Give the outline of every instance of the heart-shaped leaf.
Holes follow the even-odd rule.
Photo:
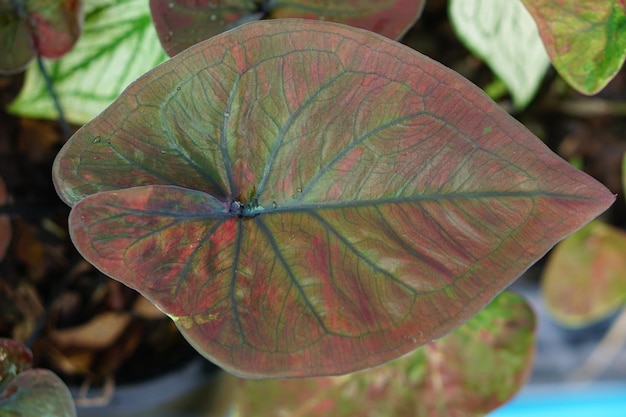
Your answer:
[[[529,375],[534,354],[534,332],[535,320],[532,310],[521,297],[510,292],[504,292],[475,317],[449,335],[397,360],[372,369],[339,377],[327,377],[291,380],[275,380],[269,381],[239,380],[234,401],[235,415],[254,417],[290,416],[311,417],[324,415],[336,417],[371,417],[382,416],[405,417],[455,417],[482,416],[505,402],[519,390]]]
[[[0,40],[0,74],[14,73],[23,70],[33,57],[37,55],[49,58],[57,58],[68,52],[75,44],[80,34],[82,22],[82,2],[78,0],[16,0],[22,9],[17,11],[13,4],[13,0],[0,0]]]
[[[626,233],[620,230],[595,220],[560,243],[551,254],[542,279],[542,292],[549,311],[562,323],[571,326],[582,326],[604,318],[626,302]]]
[[[12,236],[12,228],[11,221],[9,217],[5,215],[0,215],[0,261],[3,259],[10,244]],[[4,206],[8,200],[8,196],[6,186],[1,176],[0,179],[0,207]]]
[[[250,376],[306,376],[343,373],[386,362],[444,334],[471,317],[555,243],[607,208],[615,198],[600,184],[562,160],[466,79],[411,49],[375,34],[339,24],[293,19],[249,23],[184,51],[138,80],[103,113],[76,133],[63,148],[53,165],[57,191],[73,208],[70,220],[71,236],[83,255],[105,273],[140,291],[171,316],[191,343],[213,361],[236,374]]]
[[[549,66],[550,62],[534,22],[532,18],[519,1],[485,0],[451,0],[449,4],[450,19],[459,37],[472,52],[482,58],[509,89],[516,108],[525,108],[533,98]]]
[[[2,385],[3,390],[0,394],[0,414],[4,417],[76,417],[76,412],[73,399],[67,387],[60,378],[49,370],[41,369],[31,369],[21,373]]]
[[[150,8],[155,27],[162,45],[170,57],[198,42],[233,28],[248,21],[260,19],[263,15],[257,11],[258,7],[255,0],[150,0]]]
[[[393,39],[398,39],[410,28],[420,15],[425,3],[425,0],[350,0],[338,2],[330,2],[326,0],[272,0],[268,1],[250,0],[150,0],[151,12],[159,38],[168,55],[172,56],[196,43],[244,23],[265,17],[272,18],[300,18],[326,20],[345,24],[373,31]]]
[[[535,0],[521,0],[536,21],[542,39],[557,71],[573,87],[584,94],[594,94],[602,89],[616,74],[626,58],[626,2],[622,0],[607,0],[603,1],[591,0],[565,1]]]

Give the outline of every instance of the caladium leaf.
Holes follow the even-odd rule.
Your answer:
[[[31,368],[32,362],[32,352],[25,346],[16,340],[4,338],[0,338],[0,384],[19,373]]]
[[[557,71],[573,87],[584,94],[593,94],[601,90],[616,74],[626,58],[626,2],[622,0],[608,0],[599,2],[595,0],[563,1],[557,2],[546,0],[521,0],[536,21],[542,39]]]
[[[172,317],[189,341],[206,356],[235,374],[250,376],[307,376],[344,373],[388,361],[444,334],[466,321],[553,245],[607,208],[615,198],[602,185],[562,160],[478,89],[459,75],[407,47],[370,32],[333,23],[287,19],[249,23],[185,50],[132,84],[109,108],[75,134],[55,159],[53,171],[57,191],[73,208],[70,218],[71,237],[83,255],[105,273],[140,291]]]
[[[75,417],[76,413],[73,400],[68,389],[58,376],[47,370],[31,369],[32,359],[32,352],[26,347],[17,341],[10,339],[0,339],[0,415],[4,417]]]
[[[80,35],[82,23],[82,2],[78,0],[16,0],[21,9],[16,11],[12,0],[0,0],[0,44],[0,74],[14,73],[23,70],[33,57],[37,55],[48,58],[58,58],[71,50]]]
[[[626,233],[618,229],[595,220],[560,243],[551,254],[542,279],[542,292],[549,311],[563,324],[573,326],[582,326],[604,318],[626,302]]]
[[[514,104],[518,108],[525,108],[533,98],[550,64],[549,58],[542,43],[536,26],[532,18],[519,1],[483,0],[451,0],[449,4],[450,19],[456,32],[465,45],[475,54],[484,60],[492,70],[506,85],[511,94]]]
[[[269,16],[273,18],[300,18],[324,20],[341,23],[375,32],[391,39],[398,39],[402,37],[420,16],[426,2],[425,0],[348,0],[340,2],[330,2],[326,0],[269,0],[270,10]]]
[[[12,236],[12,228],[11,221],[9,217],[5,215],[0,215],[0,261],[3,259],[10,244]],[[6,204],[8,200],[8,196],[6,186],[1,176],[0,179],[0,207]]]
[[[7,417],[76,417],[76,411],[73,399],[68,388],[58,376],[46,369],[31,369],[19,374],[2,385],[3,390],[0,394],[0,415]]]
[[[159,38],[166,52],[171,56],[202,40],[206,39],[244,23],[265,17],[272,18],[300,18],[324,20],[342,23],[376,32],[393,39],[398,39],[410,28],[420,15],[425,3],[425,0],[347,0],[339,2],[330,2],[326,0],[271,0],[265,1],[253,0],[150,0],[150,7]]]
[[[162,45],[170,57],[198,42],[235,27],[248,21],[259,19],[263,16],[255,0],[150,0],[150,8],[155,27]]]
[[[85,20],[84,31],[74,49],[59,60],[45,62],[67,120],[76,124],[82,125],[90,120],[103,110],[134,80],[168,58],[162,50],[152,24],[148,5],[145,0],[91,0],[85,4]],[[27,70],[25,84],[19,96],[9,107],[11,112],[25,117],[56,119],[58,115],[40,71],[35,65]]]
[[[373,369],[338,377],[326,377],[291,380],[258,381],[252,380],[239,380],[234,401],[235,415],[253,417],[288,416],[311,417],[326,415],[337,417],[369,417],[382,416],[405,417],[455,417],[482,416],[505,402],[520,389],[529,375],[534,354],[534,314],[523,298],[510,292],[503,292],[475,317],[450,334],[403,357]]]

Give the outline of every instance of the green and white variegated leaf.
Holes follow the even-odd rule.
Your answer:
[[[85,2],[85,21],[83,33],[73,50],[58,61],[45,61],[66,117],[72,123],[83,124],[97,115],[115,99],[125,88],[131,82],[163,61],[167,58],[158,41],[150,16],[148,2],[144,0],[90,0]],[[17,99],[10,105],[10,111],[15,114],[31,117],[53,119],[59,117],[37,66],[31,66],[28,70],[24,87]]]
[[[521,108],[527,106],[534,96],[549,66],[550,62],[538,32],[535,22],[519,0],[451,0],[449,6],[450,18],[458,36],[471,51],[485,61],[496,75],[506,84],[510,92],[515,106]]]

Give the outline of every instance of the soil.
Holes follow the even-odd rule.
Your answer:
[[[68,208],[57,196],[51,181],[51,163],[65,140],[58,122],[27,119],[8,114],[5,107],[17,94],[23,82],[23,75],[0,77],[0,178],[5,180],[9,198],[8,204],[0,208],[0,214],[10,215],[13,234],[6,256],[0,261],[0,337],[13,337],[28,343],[33,349],[37,367],[47,367],[59,373],[68,381],[80,384],[87,379],[97,384],[112,377],[119,383],[137,380],[178,366],[194,353],[170,320],[146,307],[135,292],[102,275],[80,258],[70,241],[67,229]],[[528,109],[513,114],[565,159],[580,161],[581,168],[608,186],[615,194],[622,193],[620,166],[625,150],[626,115],[623,104],[626,99],[626,72],[622,71],[601,93],[593,97],[584,96],[571,90],[552,69]],[[487,86],[494,78],[487,66],[462,46],[448,23],[445,0],[430,0],[422,18],[403,40],[425,54],[456,70],[481,87]],[[606,219],[616,225],[626,228],[626,209],[623,198],[619,198]],[[108,336],[93,344],[88,324],[111,319]],[[498,102],[509,111],[513,108],[508,98],[504,97]]]

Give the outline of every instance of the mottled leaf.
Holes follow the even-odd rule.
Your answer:
[[[4,383],[7,380],[19,373],[31,368],[32,360],[32,354],[30,350],[21,343],[12,339],[0,338],[0,384]]]
[[[2,385],[3,389],[0,393],[0,416],[5,417],[76,417],[74,402],[68,389],[60,378],[50,371],[42,369],[30,369],[19,374]]]
[[[247,21],[259,19],[263,16],[254,0],[150,0],[150,10],[159,39],[166,52],[171,56],[198,42],[235,27]]]
[[[91,0],[85,4],[85,23],[83,33],[73,50],[59,60],[45,62],[67,120],[82,125],[97,115],[117,97],[130,82],[162,62],[167,58],[160,45],[152,24],[148,5],[145,0]],[[50,99],[49,92],[38,68],[33,66],[27,71],[25,84],[17,99],[8,107],[12,113],[33,118],[57,119],[58,115],[53,103]]]
[[[522,298],[510,292],[504,292],[475,317],[449,335],[399,359],[372,369],[339,377],[326,377],[306,379],[261,381],[239,380],[234,403],[234,415],[252,417],[297,416],[302,417],[328,416],[339,417],[376,417],[381,416],[404,417],[459,417],[482,416],[505,402],[518,391],[529,375],[534,351],[534,314]]]
[[[626,56],[626,3],[622,0],[607,0],[603,1],[591,0],[567,1],[535,0],[521,0],[536,21],[542,39],[557,71],[573,87],[584,94],[593,94],[601,90],[616,74],[622,65]]]
[[[338,2],[330,2],[326,0],[271,0],[259,5],[260,1],[248,0],[150,0],[152,14],[160,41],[167,53],[171,56],[202,40],[206,39],[244,23],[265,17],[272,18],[299,18],[324,20],[342,23],[372,31],[397,40],[410,28],[420,15],[425,3],[423,0],[349,0]]]
[[[9,217],[5,215],[0,215],[0,262],[6,254],[12,238],[12,228],[11,221]],[[1,176],[0,179],[0,207],[4,206],[8,201],[8,196],[6,186]]]
[[[549,66],[550,61],[539,36],[537,28],[532,18],[519,1],[485,0],[451,0],[449,6],[450,19],[456,32],[465,45],[476,55],[484,60],[492,70],[507,86],[510,92],[515,106],[523,109],[533,98]]]
[[[113,105],[74,135],[56,158],[53,170],[57,191],[73,208],[70,220],[72,238],[83,255],[105,273],[140,291],[173,318],[187,339],[206,356],[233,373],[250,376],[307,376],[344,373],[388,361],[450,331],[472,316],[555,243],[606,209],[615,199],[601,184],[567,164],[467,80],[411,49],[376,34],[338,24],[296,19],[253,22],[187,49],[134,83]]]
[[[549,311],[563,324],[574,326],[585,325],[603,318],[625,303],[626,299],[626,233],[614,227],[595,221],[570,236],[558,245],[551,254],[543,274],[542,289],[544,298]]]
[[[392,39],[398,39],[402,37],[420,16],[426,1],[422,0],[346,0],[339,2],[333,2],[326,0],[271,0],[269,16],[273,18],[301,18],[325,20],[345,24],[374,32]]]
[[[37,55],[49,58],[57,58],[71,50],[80,35],[82,22],[82,4],[80,0],[16,0],[22,9],[16,10],[13,4],[13,0],[0,0],[0,64],[0,74],[13,73],[23,70],[33,57]]]

